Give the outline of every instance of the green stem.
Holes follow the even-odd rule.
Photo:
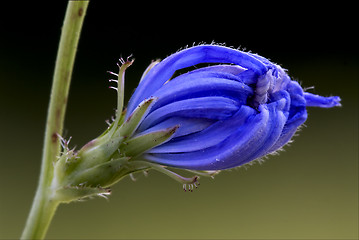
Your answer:
[[[21,239],[40,239],[44,238],[56,209],[60,202],[52,199],[54,189],[50,188],[53,176],[53,164],[60,153],[60,140],[57,134],[62,134],[69,89],[75,57],[81,30],[84,18],[88,5],[88,1],[69,1],[68,4],[64,21],[58,50],[49,105],[47,118],[42,161],[40,176],[38,186],[31,210],[29,215]]]

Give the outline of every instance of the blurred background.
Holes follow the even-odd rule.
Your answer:
[[[271,156],[261,165],[224,172],[212,179],[202,178],[200,187],[191,193],[183,192],[181,184],[156,172],[150,172],[148,177],[138,174],[136,183],[127,178],[113,187],[113,194],[106,200],[101,198],[60,206],[49,229],[47,239],[259,239],[358,239],[358,62],[357,33],[350,6],[330,5],[323,7],[272,4],[265,6],[259,3],[254,6],[238,6],[222,3],[193,6],[183,2],[160,5],[143,6],[138,2],[130,3],[94,1],[89,4],[77,54],[67,111],[64,137],[72,137],[72,146],[81,146],[101,133],[106,127],[105,120],[110,118],[116,106],[116,93],[108,88],[110,75],[106,71],[117,71],[116,61],[131,54],[136,60],[126,73],[126,100],[130,97],[143,71],[153,59],[163,58],[188,45],[213,41],[260,54],[288,69],[291,77],[306,87],[316,86],[312,92],[326,96],[341,95],[343,107],[330,109],[308,108],[309,118],[293,143],[277,156]],[[34,1],[23,2],[9,1],[1,8],[0,25],[0,184],[0,239],[15,239],[20,236],[30,209],[38,179],[46,115],[57,48],[67,3],[61,0],[45,4]]]

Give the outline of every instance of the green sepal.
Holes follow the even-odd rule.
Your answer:
[[[125,156],[128,156],[135,157],[145,152],[150,149],[162,144],[171,139],[171,138],[178,128],[177,124],[176,126],[156,131],[150,133],[137,136],[136,136],[125,142],[120,146],[120,148],[119,152]]]
[[[109,132],[110,138],[115,131],[117,126],[119,126],[119,122],[120,122],[123,110],[124,96],[124,88],[125,72],[128,67],[131,66],[134,61],[134,60],[129,61],[128,59],[126,62],[122,59],[120,59],[120,60],[122,64],[119,71],[117,83],[118,87],[117,88],[117,93],[118,97],[117,106],[116,118],[113,124],[114,128]]]
[[[72,150],[69,151],[65,150],[64,149],[64,153],[61,156],[55,164],[54,162],[54,168],[55,174],[57,181],[63,181],[63,179],[74,171],[75,171],[76,167],[79,163],[80,159],[78,158],[76,153]]]
[[[80,164],[79,169],[87,169],[107,161],[112,158],[111,157],[118,149],[123,139],[123,136],[119,135],[108,139],[103,137],[95,139],[87,144],[81,149],[78,151],[77,155],[80,160]]]
[[[125,157],[106,162],[87,169],[77,169],[71,173],[67,174],[65,178],[60,179],[57,174],[52,183],[52,188],[54,191],[53,199],[62,202],[69,202],[91,197],[100,196],[104,197],[110,194],[110,189],[108,188],[119,181],[123,178],[133,173],[146,170],[150,168],[150,166],[141,162],[129,162],[130,158]]]
[[[109,126],[102,134],[97,137],[100,138],[105,138],[105,137],[109,138],[110,136],[109,132],[112,131],[113,131],[114,128],[117,128],[123,124],[127,110],[128,109],[124,109],[121,114],[119,122],[118,121],[118,126],[117,126],[113,126],[115,125],[115,121],[114,120],[111,124],[108,119],[106,122]]]
[[[92,197],[99,196],[106,197],[106,196],[111,194],[111,190],[109,188],[95,187],[89,187],[84,185],[82,186],[65,186],[60,188],[56,190],[54,198],[56,200],[66,203]]]
[[[140,103],[139,105],[128,118],[124,122],[119,128],[116,132],[115,135],[120,136],[122,136],[127,139],[131,137],[136,130],[143,119],[147,114],[149,110],[152,105],[157,99],[158,98],[152,97],[150,98],[145,100]]]
[[[157,64],[161,62],[161,61],[162,60],[158,59],[152,62],[151,63],[146,69],[142,75],[140,81],[138,82],[141,82],[151,69],[157,65]]]
[[[107,162],[97,165],[91,168],[85,169],[81,171],[74,172],[72,175],[68,176],[68,181],[73,185],[81,185],[83,184],[87,186],[94,187],[98,186],[107,187],[112,185],[128,174],[128,168],[126,165],[130,158],[123,157],[125,158],[120,158],[115,160],[111,160]]]

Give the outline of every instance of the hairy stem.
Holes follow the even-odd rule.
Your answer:
[[[75,57],[81,30],[84,18],[88,5],[88,1],[69,1],[68,4],[62,30],[57,56],[49,105],[47,118],[40,177],[38,186],[31,210],[29,215],[21,239],[40,239],[44,238],[49,225],[59,203],[59,202],[51,198],[54,190],[50,188],[53,175],[53,164],[60,153],[60,141],[58,134],[62,134],[69,89]]]

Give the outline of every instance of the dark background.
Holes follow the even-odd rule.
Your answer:
[[[48,238],[167,238],[221,238],[268,239],[272,238],[301,239],[354,239],[358,237],[358,71],[357,27],[354,23],[354,7],[339,3],[315,6],[292,3],[288,6],[273,2],[265,5],[259,2],[249,5],[221,2],[194,5],[184,2],[152,4],[92,1],[89,5],[80,40],[71,86],[65,125],[65,137],[73,136],[72,145],[81,146],[102,132],[106,126],[105,122],[114,112],[117,94],[108,88],[110,75],[106,71],[117,71],[117,59],[132,54],[136,60],[126,73],[126,100],[130,96],[144,70],[153,59],[164,58],[187,45],[216,42],[258,53],[288,69],[290,75],[305,87],[315,86],[313,92],[323,95],[338,95],[342,97],[343,108],[327,109],[309,109],[309,119],[293,143],[277,156],[271,156],[261,165],[221,173],[214,179],[202,179],[200,188],[192,193],[184,193],[179,184],[156,172],[151,172],[147,178],[139,174],[136,183],[127,178],[115,186],[109,200],[97,199],[60,206],[48,233]],[[0,238],[18,238],[24,225],[36,187],[40,164],[43,133],[56,53],[67,3],[63,1],[42,2],[8,2],[1,7],[0,24],[0,178]]]

